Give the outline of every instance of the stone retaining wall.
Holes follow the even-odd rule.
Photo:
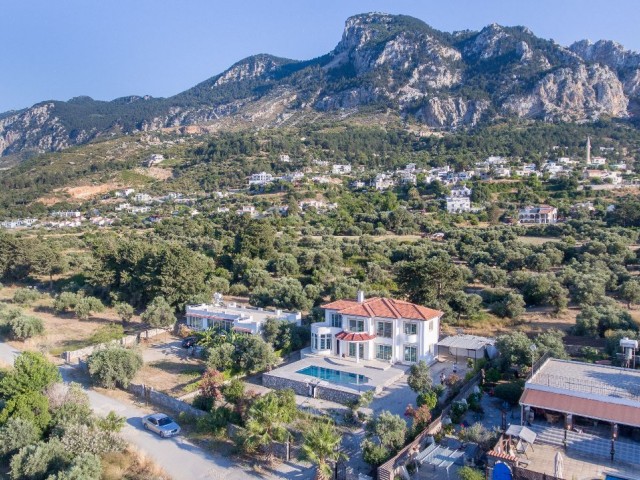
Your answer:
[[[144,385],[130,384],[129,387],[129,391],[138,397],[149,403],[171,410],[178,413],[183,412],[196,417],[201,417],[206,415],[207,413],[192,406],[182,401],[160,392],[156,391],[150,387]]]
[[[347,404],[356,401],[360,398],[360,394],[356,393],[348,392],[323,385],[317,385],[310,382],[304,382],[272,375],[265,372],[262,376],[262,384],[266,387],[278,390],[290,388],[298,395],[312,397],[335,402],[343,404]],[[312,396],[312,387],[315,387],[315,392]]]
[[[135,335],[129,335],[115,341],[90,346],[80,349],[72,351],[66,351],[61,354],[66,363],[71,363],[75,360],[89,356],[95,351],[101,348],[103,348],[109,345],[119,345],[123,346],[136,345],[142,340],[146,340],[167,332],[167,330],[161,329],[150,329]]]

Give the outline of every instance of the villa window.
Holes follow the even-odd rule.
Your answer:
[[[312,346],[314,350],[317,350],[318,348],[318,339],[317,334],[313,333],[312,336]]]
[[[364,320],[354,319],[349,319],[349,331],[354,332],[363,332],[364,330]]]
[[[376,346],[376,358],[382,360],[390,360],[392,357],[392,346],[388,345],[383,345],[379,344],[377,345]]]
[[[428,322],[429,324],[429,331],[433,331],[434,327],[434,323],[435,323],[433,320]]]
[[[342,315],[337,313],[332,313],[331,316],[331,323],[332,327],[336,327],[341,328],[342,326]]]
[[[404,333],[407,335],[413,335],[417,334],[417,323],[411,322],[405,322],[404,325]]]
[[[362,343],[351,342],[350,341],[348,350],[350,358],[351,357],[355,357],[356,355],[356,347],[358,350],[358,358],[364,358],[364,344]]]
[[[393,323],[389,322],[383,322],[379,321],[378,323],[377,321],[377,329],[376,333],[378,337],[388,338],[392,338]]]
[[[319,339],[319,349],[322,350],[327,350],[331,349],[331,334],[321,334]]]
[[[405,345],[404,348],[404,361],[407,362],[411,362],[413,363],[417,361],[417,346],[415,345]]]

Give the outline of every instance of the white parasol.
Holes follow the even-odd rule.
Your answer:
[[[555,472],[554,474],[557,479],[562,479],[563,477],[563,457],[561,453],[557,452],[555,456]]]

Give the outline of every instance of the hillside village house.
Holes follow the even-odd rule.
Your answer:
[[[311,351],[316,354],[339,357],[352,357],[358,360],[376,360],[394,363],[412,364],[422,360],[430,362],[435,358],[441,319],[443,312],[407,302],[393,299],[375,297],[366,300],[363,292],[358,292],[357,300],[340,300],[324,305],[325,321],[311,324]]]
[[[332,167],[332,174],[338,175],[345,174],[350,174],[352,170],[352,166],[349,164],[333,164]]]
[[[266,172],[259,172],[261,173],[252,174],[249,181],[249,185],[264,185],[273,182],[274,178],[273,175]]]
[[[471,206],[470,197],[446,197],[446,208],[448,213],[460,213],[467,212],[471,211]]]
[[[538,206],[527,206],[519,211],[519,223],[545,224],[553,224],[557,223],[557,208],[547,205],[542,205]]]
[[[255,308],[238,305],[234,302],[224,303],[221,295],[215,294],[213,304],[187,305],[186,310],[186,322],[189,327],[195,330],[206,330],[210,328],[219,327],[227,331],[233,330],[237,332],[255,334],[261,333],[264,324],[268,318],[274,318],[301,325],[301,313],[278,310],[271,311],[260,308]]]

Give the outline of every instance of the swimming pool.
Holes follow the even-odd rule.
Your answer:
[[[298,373],[329,381],[329,382],[353,385],[360,385],[368,383],[369,378],[364,375],[352,373],[316,366],[310,365],[296,372]]]
[[[619,477],[608,475],[606,475],[605,480],[628,480],[626,479]]]

